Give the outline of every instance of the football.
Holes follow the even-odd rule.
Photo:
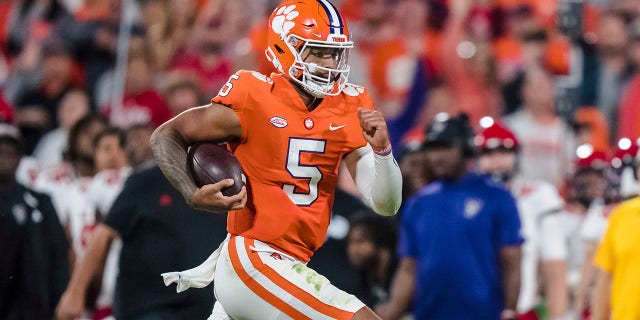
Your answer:
[[[211,142],[194,144],[190,147],[187,158],[188,166],[192,177],[198,187],[208,184],[213,184],[225,179],[234,179],[234,185],[221,189],[222,194],[226,196],[232,196],[240,192],[244,184],[242,179],[243,173],[241,165],[238,160],[225,146]]]

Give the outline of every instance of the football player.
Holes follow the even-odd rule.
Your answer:
[[[584,250],[584,261],[591,262],[605,233],[610,215],[622,201],[628,200],[637,196],[640,190],[637,179],[637,163],[638,145],[630,139],[625,137],[620,139],[609,160],[610,167],[607,173],[609,188],[607,195],[600,201],[594,201],[590,206],[580,230],[580,236],[583,242]],[[585,314],[590,314],[591,308],[590,303],[595,286],[595,280],[597,268],[593,263],[584,263],[580,271],[580,278],[576,293],[574,309]]]
[[[541,252],[543,285],[546,289],[549,306],[550,319],[563,319],[562,316],[572,316],[572,311],[579,319],[584,309],[584,295],[580,288],[580,277],[585,262],[584,251],[584,242],[581,235],[581,230],[584,221],[590,210],[596,210],[603,205],[608,183],[605,175],[608,166],[608,162],[605,151],[595,150],[591,144],[583,144],[576,149],[575,172],[569,177],[565,208],[561,213],[546,215],[541,222]]]
[[[344,160],[366,202],[380,215],[394,215],[400,207],[402,178],[392,154],[385,119],[376,111],[366,88],[347,83],[349,73],[348,52],[353,47],[346,21],[328,0],[287,1],[280,4],[270,16],[267,57],[279,72],[268,75],[242,70],[233,74],[209,105],[190,109],[159,127],[151,138],[152,149],[162,171],[192,207],[215,212],[229,212],[227,226],[229,236],[204,264],[188,271],[164,274],[166,284],[178,282],[178,292],[192,286],[203,287],[215,279],[216,302],[211,319],[379,319],[376,315],[357,298],[335,287],[324,277],[305,265],[323,243],[329,222],[340,162]],[[238,195],[224,197],[219,190],[232,184],[232,179],[197,188],[186,169],[187,147],[197,141],[226,140],[243,167],[248,181]]]
[[[539,317],[534,310],[539,302],[538,273],[540,237],[540,220],[547,214],[562,210],[564,202],[553,185],[545,181],[526,179],[518,175],[519,143],[514,134],[502,124],[489,117],[485,117],[480,120],[481,131],[474,137],[474,142],[480,151],[478,159],[478,171],[491,175],[494,180],[504,184],[512,193],[516,199],[522,226],[522,234],[525,240],[522,246],[521,275],[521,283],[517,306],[518,319],[538,319]],[[555,304],[553,300],[548,304]]]

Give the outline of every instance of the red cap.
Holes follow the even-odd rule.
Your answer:
[[[482,150],[491,150],[501,148],[511,150],[516,150],[519,148],[519,144],[515,135],[503,125],[489,117],[485,117],[480,120],[480,125],[482,129],[474,138],[474,144]]]
[[[608,166],[608,161],[606,153],[598,150],[594,150],[592,145],[588,144],[583,144],[577,148],[576,153],[577,156],[575,164],[577,170],[586,169],[595,169],[599,170],[604,169]]]
[[[639,150],[638,141],[634,143],[631,139],[624,137],[619,140],[616,148],[611,157],[610,161],[612,166],[616,168],[620,167],[624,164],[628,164],[633,163],[637,155]]]

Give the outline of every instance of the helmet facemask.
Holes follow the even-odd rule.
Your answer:
[[[307,91],[308,93],[317,98],[322,98],[326,96],[337,96],[343,89],[348,79],[349,72],[350,68],[348,62],[349,49],[353,48],[353,42],[347,40],[346,36],[342,35],[330,35],[328,41],[320,41],[305,39],[290,33],[286,38],[285,42],[288,48],[294,56],[295,60],[291,67],[287,70],[289,77]],[[330,54],[335,62],[335,68],[324,67],[312,62],[305,62],[305,59],[314,54],[326,55]]]

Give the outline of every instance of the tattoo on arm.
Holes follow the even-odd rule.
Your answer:
[[[183,138],[177,132],[170,130],[158,130],[152,135],[150,144],[158,165],[168,180],[184,197],[188,204],[190,204],[192,195],[198,189],[187,170],[187,145]]]

